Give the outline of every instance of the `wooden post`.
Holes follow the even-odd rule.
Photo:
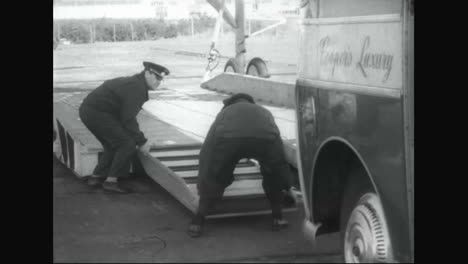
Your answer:
[[[116,27],[114,22],[113,25],[113,41],[116,42]]]
[[[193,39],[194,36],[194,27],[193,14],[191,17],[191,33]]]
[[[93,40],[93,26],[91,23],[89,27],[90,35],[90,43],[91,43],[95,42]]]
[[[130,20],[131,35],[131,40],[134,41],[134,31],[133,24]]]

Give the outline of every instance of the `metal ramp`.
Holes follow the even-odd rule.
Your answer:
[[[151,151],[151,157],[138,153],[139,159],[147,175],[164,188],[190,211],[195,212],[198,205],[198,195],[196,186],[198,170],[198,160],[202,142],[189,136],[170,124],[162,121],[145,111],[141,111],[137,117],[141,129],[147,137],[156,139],[156,146]],[[57,141],[60,145],[58,158],[79,177],[90,174],[97,163],[98,157],[103,147],[86,128],[79,118],[78,113],[78,108],[86,93],[78,93],[74,94],[60,95],[54,93],[54,128],[58,133]],[[225,191],[223,200],[216,205],[212,214],[207,218],[226,217],[244,215],[271,214],[269,203],[264,195],[261,183],[262,179],[259,168],[253,161],[241,160],[235,170],[235,181]],[[296,204],[284,209],[285,212],[297,209]]]
[[[173,146],[151,149],[151,157],[145,156],[140,153],[140,159],[145,170],[149,176],[159,183],[190,210],[195,213],[198,202],[197,182],[199,158],[199,153],[201,148],[201,144]],[[264,194],[262,186],[262,177],[259,166],[251,160],[244,159],[239,161],[234,171],[235,181],[225,190],[223,198],[215,207],[211,215],[206,218],[226,217],[229,216],[244,215],[267,214],[271,212],[269,203]],[[296,209],[296,205],[284,208],[288,211]]]

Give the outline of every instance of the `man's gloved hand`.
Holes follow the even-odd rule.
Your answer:
[[[148,140],[144,145],[140,146],[139,149],[144,155],[149,155],[150,149],[152,145]]]
[[[283,191],[284,193],[284,200],[286,205],[291,206],[297,203],[297,197],[295,192],[294,191],[294,187],[292,187],[288,190]]]

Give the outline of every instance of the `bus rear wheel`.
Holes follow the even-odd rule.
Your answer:
[[[347,214],[343,212],[341,216],[343,217],[342,224],[343,258],[346,263],[379,262],[391,262],[391,249],[389,233],[380,199],[374,192],[361,192],[357,199],[353,199],[355,202],[351,212]]]

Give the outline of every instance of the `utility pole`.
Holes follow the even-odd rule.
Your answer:
[[[116,30],[115,21],[113,24],[113,41],[116,42]]]
[[[131,36],[131,40],[134,41],[134,30],[132,21],[130,21]]]
[[[93,25],[91,24],[89,25],[90,39],[90,43],[93,43],[94,42],[93,37]]]
[[[191,14],[191,31],[192,39],[194,36],[194,25],[193,14]]]
[[[61,27],[60,23],[57,23],[57,36],[58,40],[60,40],[61,32]]]

